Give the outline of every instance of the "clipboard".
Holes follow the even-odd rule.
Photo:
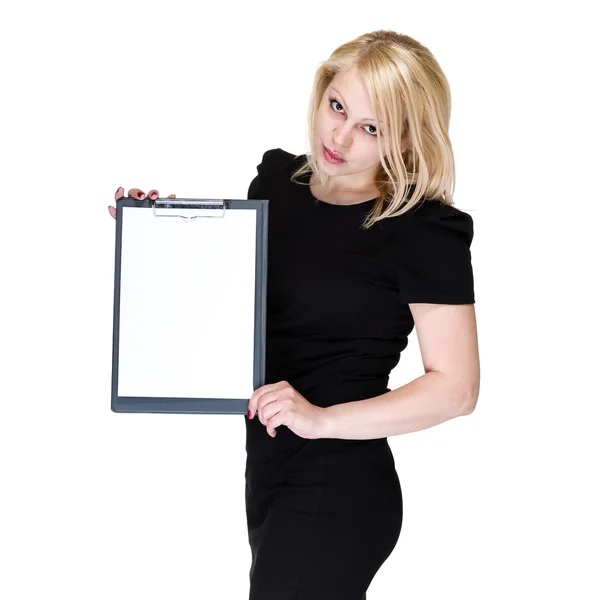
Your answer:
[[[171,413],[246,414],[252,392],[264,384],[265,376],[268,208],[268,199],[137,199],[125,197],[117,200],[111,403],[113,412]]]

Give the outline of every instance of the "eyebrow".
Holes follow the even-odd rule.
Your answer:
[[[340,97],[342,97],[342,101],[344,102],[345,105],[345,102],[341,94],[339,91],[332,87],[330,88],[337,93]],[[371,121],[376,122],[376,120],[372,118],[364,118],[360,120],[367,121]],[[383,126],[383,123],[382,124]]]

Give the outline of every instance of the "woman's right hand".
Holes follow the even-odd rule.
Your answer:
[[[127,196],[141,201],[146,198],[146,194],[142,191],[136,188],[131,188],[128,192]],[[119,187],[115,194],[115,201],[123,197],[124,195],[124,189],[121,187]],[[159,194],[158,190],[151,190],[148,195],[148,197],[154,200],[158,198]],[[109,204],[108,209],[111,216],[115,219],[117,212],[116,208]],[[176,198],[175,194],[172,194],[167,197],[170,198]]]

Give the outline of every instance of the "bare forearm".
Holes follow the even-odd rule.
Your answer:
[[[323,438],[354,439],[375,439],[413,432],[429,428],[456,417],[468,414],[472,411],[474,400],[464,387],[442,373],[435,371],[430,371],[401,387],[376,397],[335,405],[324,409]]]

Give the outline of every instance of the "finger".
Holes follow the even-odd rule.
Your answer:
[[[249,409],[253,411],[252,414],[258,413],[259,409],[272,402],[277,400],[282,390],[281,382],[270,384],[266,384],[256,389],[249,400]]]
[[[111,216],[115,219],[116,219],[116,208],[111,206],[109,206],[108,209]]]
[[[123,197],[124,195],[124,189],[121,187],[119,187],[115,193],[115,200],[117,200]]]
[[[149,191],[148,196],[150,198],[154,200],[158,198],[159,197],[159,193],[158,190],[154,189],[153,189]]]
[[[273,416],[266,420],[265,426],[268,434],[272,437],[275,437],[276,433],[276,429],[280,424],[275,421],[275,415],[273,415]]]
[[[251,413],[251,419],[258,411],[258,403],[261,397],[268,391],[269,387],[270,386],[266,385],[258,388],[254,391],[249,400],[249,404],[248,408]]]
[[[133,188],[128,191],[128,197],[134,198],[138,200],[142,200],[145,199],[146,195],[145,193],[137,188]]]
[[[248,407],[249,417],[251,420],[254,416],[256,412],[256,408],[255,408],[257,400],[256,401],[257,392],[259,388],[256,389],[250,397]]]
[[[176,197],[175,194],[172,194],[167,197],[169,198],[174,198]]]
[[[281,411],[281,407],[274,404],[276,403],[279,397],[277,391],[264,393],[257,402],[256,415],[264,426],[268,425],[269,420]]]

